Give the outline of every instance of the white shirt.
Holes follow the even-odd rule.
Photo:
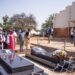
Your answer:
[[[16,38],[17,36],[17,34],[14,30],[13,34]]]

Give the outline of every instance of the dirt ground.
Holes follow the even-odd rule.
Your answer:
[[[50,44],[49,42],[48,44],[48,39],[45,37],[34,37],[30,39],[31,46],[38,46],[42,47],[47,50],[53,50],[60,49],[64,49],[70,53],[68,54],[75,56],[75,48],[73,44],[70,40],[67,40],[59,38],[51,38]],[[34,62],[35,61],[29,61],[35,64],[37,66],[44,70],[47,74],[52,75],[75,75],[75,72],[71,73],[58,73],[54,72],[50,69],[46,67]],[[17,44],[16,46],[16,50],[19,50],[19,46]],[[24,54],[25,53],[20,53],[22,54],[18,53],[18,55],[23,56]],[[25,47],[24,45],[24,49],[25,51]],[[64,43],[64,41],[65,41],[65,42]],[[64,46],[65,46],[65,47],[64,48]]]

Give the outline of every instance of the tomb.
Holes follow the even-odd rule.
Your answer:
[[[52,53],[41,48],[37,47],[33,47],[31,50],[31,54],[28,54],[27,57],[39,62],[51,68],[53,68],[57,65],[56,64],[60,62],[58,58],[53,57]]]
[[[53,70],[55,70],[55,67],[57,71],[60,71],[62,68],[59,70],[60,67],[63,67],[64,69],[62,70],[62,72],[68,70],[68,71],[75,70],[75,60],[74,57],[73,57],[70,59],[71,56],[68,56],[66,55],[66,56],[61,56],[60,53],[56,55],[54,55],[56,53],[56,51],[53,52],[50,52],[44,49],[39,47],[34,47],[31,49],[31,54],[27,54],[26,56],[31,59],[36,61],[38,62],[41,63],[49,67],[49,68],[52,68]],[[67,66],[67,68],[65,69],[64,65],[66,65],[65,61],[68,62],[69,65]],[[68,69],[71,68],[71,70]],[[71,65],[73,65],[72,67]],[[58,66],[59,65],[59,66]],[[57,68],[56,67],[57,67]],[[65,69],[65,70],[64,70]]]
[[[12,52],[9,51],[11,50],[1,50],[0,53],[0,75],[2,74],[3,75],[32,75],[34,73],[42,73],[40,74],[45,75],[43,70],[37,67],[32,63],[27,60],[27,58],[20,57],[16,55]]]

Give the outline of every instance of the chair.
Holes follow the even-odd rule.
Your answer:
[[[70,63],[69,61],[64,60],[64,62],[62,66],[61,73],[63,71],[67,71],[68,67],[69,67]]]
[[[70,63],[67,61],[65,60],[56,65],[56,68],[55,66],[54,71],[59,71],[60,72],[67,71],[68,66],[69,68]]]
[[[58,64],[56,66],[54,69],[56,72],[59,68],[60,70],[58,71],[63,72],[64,71],[69,72],[73,72],[75,69],[75,62],[74,62],[72,57],[70,57],[69,60],[66,60],[62,61]]]
[[[75,62],[71,62],[73,63],[70,63],[69,68],[68,66],[67,72],[73,72],[75,69]]]
[[[71,56],[68,61],[64,60],[64,64],[62,68],[63,69],[67,72],[73,72],[75,69],[75,63],[72,56]]]
[[[58,63],[54,69],[54,71],[56,71],[61,72],[62,68],[62,65],[59,64]]]
[[[72,55],[69,59],[68,64],[69,62],[69,65],[67,71],[68,72],[73,72],[75,69],[75,60],[74,62]]]

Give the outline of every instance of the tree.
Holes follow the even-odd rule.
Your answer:
[[[10,18],[10,23],[13,23],[11,24],[17,28],[21,28],[25,29],[26,28],[31,28],[29,29],[34,28],[36,27],[36,23],[35,19],[31,13],[29,16],[27,16],[23,13],[21,14],[16,14]]]
[[[7,30],[11,27],[15,28],[17,30],[21,28],[24,29],[29,29],[36,28],[37,23],[36,22],[35,17],[31,14],[27,16],[25,13],[20,13],[22,14],[16,14],[9,18],[7,15],[3,16],[3,29],[6,30]]]
[[[4,15],[6,16],[3,16],[3,25],[2,26],[5,31],[7,31],[11,26],[10,22],[7,20],[9,19],[8,15]]]
[[[54,14],[50,15],[46,21],[44,21],[46,22],[42,24],[42,29],[50,27],[52,28],[53,26],[53,22]]]
[[[36,22],[34,16],[31,14],[24,19],[25,23],[26,26],[32,28],[36,28],[37,23]]]
[[[0,27],[2,27],[2,24],[0,22]]]
[[[6,25],[8,21],[8,16],[6,15],[4,16],[3,17],[3,25]]]

